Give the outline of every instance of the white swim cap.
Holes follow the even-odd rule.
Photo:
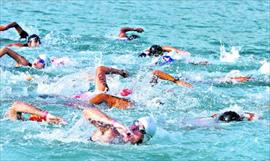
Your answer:
[[[47,66],[50,65],[50,60],[47,56],[46,54],[40,54],[38,57],[38,58],[43,60],[45,65]]]
[[[41,59],[46,60],[47,58],[46,54],[40,54],[39,57]]]
[[[138,121],[144,126],[146,134],[150,137],[149,139],[153,137],[155,135],[156,129],[156,124],[155,120],[151,117],[141,117],[143,118],[139,118]]]

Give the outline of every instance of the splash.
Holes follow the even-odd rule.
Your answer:
[[[260,61],[260,62],[262,65],[259,69],[259,71],[261,74],[270,75],[270,63],[265,60],[264,61]]]
[[[239,53],[239,49],[238,49],[235,47],[234,46],[232,47],[231,48],[230,52],[227,52],[224,46],[225,45],[221,45],[220,50],[220,61],[222,62],[226,62],[230,63],[235,62],[239,59],[240,55]]]

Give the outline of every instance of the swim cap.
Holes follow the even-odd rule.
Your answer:
[[[161,46],[157,45],[152,45],[149,50],[149,56],[153,56],[157,57],[163,54],[163,50]]]
[[[50,59],[45,55],[47,54],[41,54],[36,58],[40,60],[39,62],[45,65],[46,66],[50,65]]]
[[[144,126],[146,135],[148,135],[150,138],[149,139],[153,137],[155,135],[156,129],[156,124],[155,120],[151,117],[147,116],[149,117],[143,117],[138,119],[139,122]]]
[[[240,115],[233,111],[227,111],[225,112],[221,115],[219,116],[218,120],[226,122],[237,121],[242,121],[243,119]]]
[[[39,36],[35,34],[33,34],[28,37],[28,42],[30,42],[34,40],[37,42],[39,42],[40,45],[41,43]]]
[[[132,94],[132,90],[131,90],[127,88],[123,89],[120,93],[121,96],[127,96],[131,94]]]

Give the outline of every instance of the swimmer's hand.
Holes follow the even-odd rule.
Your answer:
[[[120,73],[121,76],[125,78],[128,77],[128,72],[125,70],[121,70]]]
[[[146,57],[148,55],[146,53],[143,53],[139,54],[139,57]]]
[[[144,32],[144,29],[142,28],[136,28],[136,31],[140,33]]]
[[[68,123],[61,118],[62,117],[55,116],[51,114],[47,114],[46,119],[47,122],[53,124],[66,124]]]
[[[191,84],[184,81],[178,80],[174,81],[174,83],[175,83],[179,86],[187,87],[188,88],[192,88],[192,85]]]
[[[124,141],[126,137],[127,139],[131,133],[129,129],[125,126],[118,122],[115,121],[114,120],[112,125],[115,129],[116,127],[116,129],[120,134],[121,135],[124,137]]]
[[[20,38],[22,39],[26,38],[25,39],[29,36],[27,32],[23,30],[22,30],[20,34]]]

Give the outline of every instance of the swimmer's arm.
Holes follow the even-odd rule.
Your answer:
[[[110,117],[104,113],[99,110],[100,109],[94,108],[88,108],[90,109],[85,109],[83,112],[83,114],[84,118],[88,120],[92,123],[93,122],[102,122],[103,124],[112,125],[114,120]]]
[[[32,105],[21,101],[15,101],[9,109],[7,113],[7,116],[12,120],[16,120],[18,119],[17,116],[19,113],[21,116],[21,113],[27,113],[40,116],[43,117],[45,117],[47,122],[52,123],[58,124],[64,121],[63,120],[63,119],[59,117],[55,116]]]
[[[5,46],[7,47],[24,47],[24,44],[20,43],[13,43],[15,44],[9,44]]]
[[[6,54],[10,56],[12,58],[20,65],[28,66],[30,63],[23,57],[14,51],[6,47],[4,47],[0,49],[0,58]]]
[[[125,28],[121,28],[119,33],[119,37],[122,38],[126,37],[126,32],[130,31],[143,32],[144,31],[143,28],[135,28],[123,27]]]
[[[0,26],[0,31],[4,31],[14,27],[19,34],[21,38],[27,38],[28,34],[27,32],[22,29],[20,25],[17,24],[17,22],[13,22],[7,25]]]
[[[111,74],[118,74],[125,78],[128,76],[128,72],[127,71],[114,68],[111,67],[101,66],[97,68],[96,73],[100,73]]]
[[[38,108],[33,106],[30,104],[20,101],[15,101],[9,109],[8,113],[8,117],[13,120],[16,120],[17,118],[17,113],[27,113],[36,115],[41,116],[45,115],[44,114],[44,110],[43,112],[42,110]]]
[[[244,82],[252,80],[251,79],[251,77],[249,76],[240,76],[238,77],[231,77],[230,80],[240,82]]]
[[[156,76],[161,79],[170,81],[180,86],[186,87],[188,88],[192,88],[192,85],[190,83],[177,79],[174,77],[166,73],[159,70],[155,70],[153,73],[154,76]]]
[[[190,53],[186,51],[181,50],[170,46],[162,46],[162,50],[165,52],[176,52],[178,54],[188,56],[186,55],[190,55]]]
[[[97,124],[95,123],[98,122],[103,123],[105,125],[109,125],[115,128],[119,133],[124,135],[129,131],[125,126],[118,122],[113,119],[104,113],[99,110],[100,109],[95,108],[91,108],[89,109],[85,109],[83,112],[84,118],[88,120],[95,126],[98,128],[99,128]]]

